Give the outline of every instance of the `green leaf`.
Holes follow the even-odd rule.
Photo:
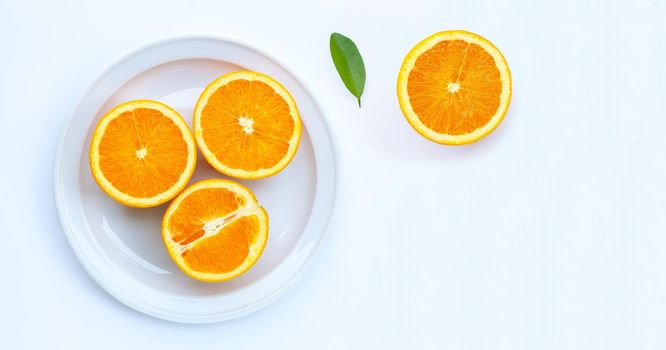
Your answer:
[[[361,96],[363,92],[366,78],[364,63],[358,48],[352,40],[339,33],[332,33],[330,37],[330,49],[332,58],[337,71],[346,87],[358,100],[359,107],[361,107]]]

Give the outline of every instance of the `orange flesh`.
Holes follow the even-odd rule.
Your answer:
[[[205,239],[198,243],[190,249],[183,252],[183,258],[188,267],[198,272],[213,273],[226,273],[234,270],[244,262],[248,255],[250,246],[256,238],[256,234],[259,230],[259,223],[256,216],[245,216],[239,218],[222,228],[219,233]]]
[[[193,192],[183,199],[175,213],[171,217],[169,224],[170,232],[173,234],[172,239],[176,242],[184,245],[185,240],[196,234],[203,229],[203,225],[216,219],[226,217],[231,215],[246,203],[246,199],[227,189],[221,188],[209,188],[207,189],[201,189]]]
[[[186,265],[192,270],[203,273],[223,273],[232,271],[243,263],[248,255],[250,247],[256,239],[259,231],[259,221],[255,215],[237,216],[239,210],[245,206],[247,199],[225,188],[207,188],[193,192],[183,199],[167,223],[172,240],[178,245],[185,249],[181,254]],[[205,225],[223,218],[225,222],[218,231],[207,237],[203,238],[205,231]]]
[[[467,134],[487,124],[495,114],[500,104],[500,96],[502,89],[500,74],[491,55],[478,45],[461,40],[446,40],[435,45],[419,57],[408,77],[407,88],[411,106],[423,124],[437,133],[453,135]]]
[[[290,113],[289,105],[268,85],[259,81],[235,80],[221,87],[211,95],[201,114],[200,124],[203,131],[202,135],[206,144],[220,162],[231,168],[253,171],[261,169],[271,168],[284,158],[289,148],[289,143],[294,131],[294,121]],[[252,126],[247,126],[248,121]]]
[[[139,108],[132,111],[124,112],[109,123],[99,145],[100,168],[105,176],[116,189],[135,198],[149,198],[164,192],[174,185],[185,170],[188,157],[188,148],[181,131],[172,120],[165,116],[160,111],[144,108]]]

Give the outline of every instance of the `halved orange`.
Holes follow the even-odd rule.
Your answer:
[[[92,137],[89,156],[92,173],[95,180],[104,192],[120,203],[134,207],[150,207],[159,205],[173,198],[186,186],[194,171],[196,160],[196,146],[190,129],[181,116],[173,109],[157,101],[145,100],[136,100],[121,104],[112,109],[101,118]]]
[[[193,118],[193,127],[195,139],[205,158],[215,169],[224,174],[241,179],[258,179],[273,175],[285,168],[293,158],[299,146],[302,125],[299,113],[293,98],[281,84],[266,75],[249,71],[238,71],[221,76],[205,88],[196,105]]]
[[[461,30],[452,30],[437,33],[418,43],[407,55],[400,70],[397,83],[397,93],[401,109],[410,125],[423,136],[435,142],[451,145],[459,145],[472,143],[491,133],[502,121],[507,111],[511,97],[511,76],[507,62],[500,51],[488,40],[476,34]]]
[[[268,236],[268,217],[266,211],[260,205],[250,189],[234,181],[219,179],[210,179],[198,182],[185,189],[169,206],[164,216],[162,224],[163,240],[170,255],[178,267],[188,275],[198,280],[209,282],[218,282],[231,279],[248,271],[257,261],[263,252]]]

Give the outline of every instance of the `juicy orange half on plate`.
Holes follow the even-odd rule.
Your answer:
[[[205,158],[215,169],[224,174],[241,179],[258,179],[276,174],[287,166],[295,155],[300,142],[302,125],[297,107],[291,95],[281,84],[266,75],[249,71],[238,71],[221,76],[205,88],[196,105],[193,118],[193,128],[196,141]]]
[[[249,270],[257,261],[263,252],[268,236],[268,217],[266,211],[260,206],[251,190],[240,184],[229,180],[217,179],[199,181],[185,189],[169,206],[164,216],[162,224],[163,240],[170,255],[179,268],[188,275],[198,280],[209,282],[221,282],[238,276]]]
[[[511,98],[511,77],[508,65],[501,52],[488,40],[476,34],[460,30],[452,30],[437,33],[418,43],[408,54],[404,60],[398,76],[397,91],[401,110],[412,127],[423,136],[435,142],[451,145],[459,145],[472,143],[486,136],[498,126],[506,114]]]
[[[93,134],[90,149],[90,164],[93,176],[98,185],[112,198],[123,204],[134,207],[150,207],[159,205],[173,198],[186,186],[194,171],[196,160],[196,147],[191,131],[181,116],[174,110],[160,102],[147,100],[135,100],[118,105],[102,117]]]

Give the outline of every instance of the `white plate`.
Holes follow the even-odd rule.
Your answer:
[[[79,106],[63,130],[57,152],[54,173],[54,186],[57,208],[64,231],[75,253],[90,275],[109,293],[130,307],[158,318],[187,323],[206,323],[236,318],[261,308],[282,295],[297,279],[311,260],[322,240],[336,209],[338,190],[337,162],[331,132],[319,107],[300,81],[273,59],[247,46],[222,39],[206,37],[184,37],[159,42],[145,47],[125,57],[103,73],[81,100]],[[149,209],[135,209],[122,206],[105,195],[94,182],[89,169],[88,152],[91,134],[99,118],[116,104],[133,99],[155,99],[174,107],[190,124],[194,105],[203,88],[219,75],[240,69],[249,69],[267,74],[279,81],[291,92],[301,113],[304,125],[300,147],[292,163],[280,173],[267,179],[242,182],[252,188],[270,216],[269,239],[263,256],[248,273],[231,281],[211,284],[195,281],[181,272],[170,259],[161,240],[161,221],[166,205]],[[192,182],[205,178],[225,177],[213,170],[199,153],[197,168]]]

